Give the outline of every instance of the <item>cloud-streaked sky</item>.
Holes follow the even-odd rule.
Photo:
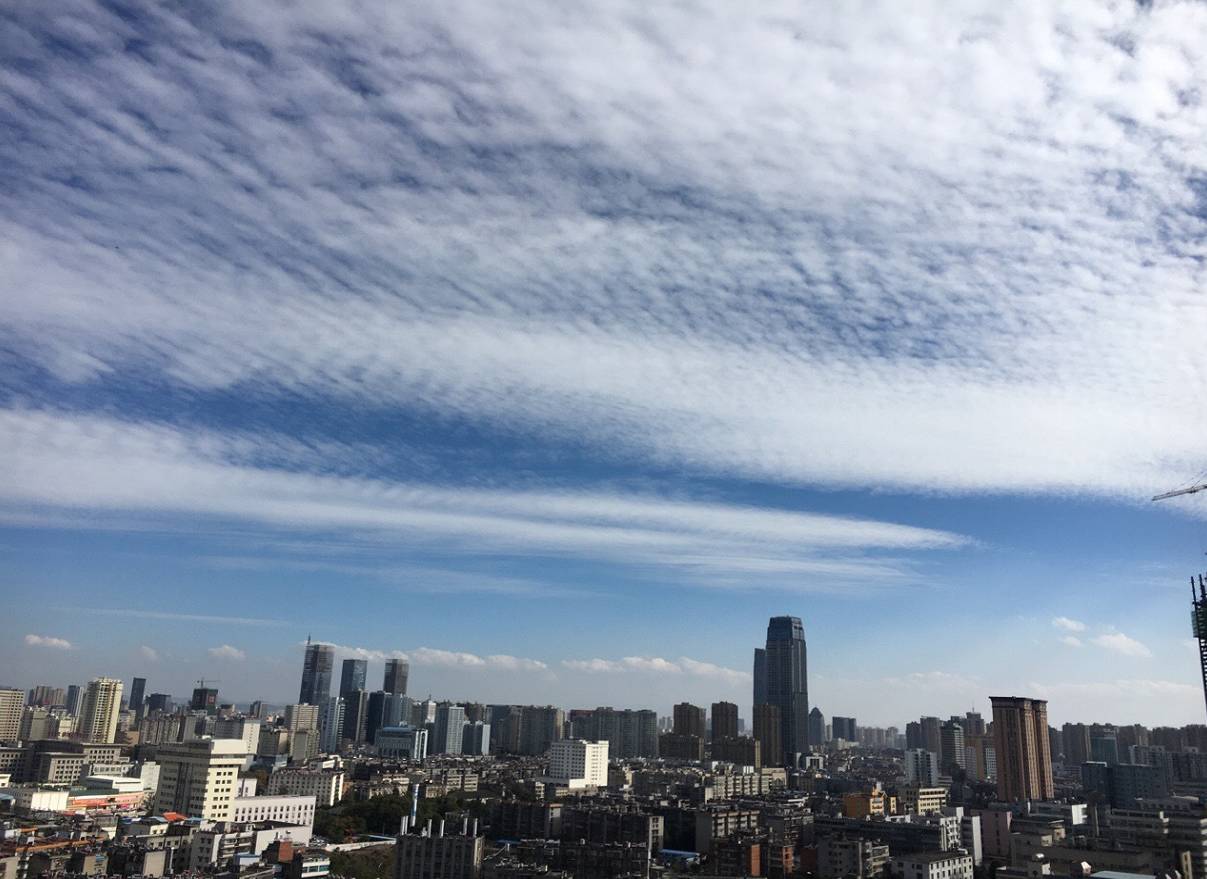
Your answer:
[[[16,612],[0,620],[0,664],[19,685],[146,672],[150,688],[182,693],[204,673],[231,698],[290,698],[307,633],[377,661],[398,652],[411,658],[413,690],[451,697],[667,707],[679,699],[749,701],[749,658],[771,614],[799,614],[809,632],[813,699],[823,710],[881,724],[986,706],[991,692],[1048,694],[1055,719],[1201,722],[1203,698],[1187,630],[1186,579],[1204,565],[1204,502],[1186,497],[1154,508],[1146,498],[1204,472],[1207,221],[1206,7],[1196,3],[711,3],[523,3],[221,4],[200,9],[123,3],[8,4],[0,14],[0,573]]]

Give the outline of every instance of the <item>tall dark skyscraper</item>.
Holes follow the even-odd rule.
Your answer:
[[[68,713],[74,716],[78,716],[79,712],[82,690],[80,686],[72,684],[68,686],[66,697],[66,706]]]
[[[810,744],[818,745],[822,745],[826,743],[825,724],[825,719],[823,714],[817,706],[810,709],[809,720],[809,738]]]
[[[340,698],[346,698],[357,690],[366,689],[367,677],[367,660],[359,659],[344,659],[342,665],[339,692]]]
[[[409,672],[409,664],[406,659],[396,658],[386,659],[383,686],[385,692],[397,695],[406,695]]]
[[[137,719],[141,720],[143,714],[146,679],[139,677],[133,677],[128,702],[128,708],[134,711]]]
[[[334,645],[308,642],[305,651],[299,699],[300,703],[318,705],[330,697],[331,681],[334,664]]]
[[[788,765],[797,753],[807,753],[809,744],[808,727],[807,661],[805,637],[801,620],[795,616],[772,617],[768,623],[765,649],[755,649],[754,664],[754,693],[756,704],[771,704],[779,709],[781,754],[768,753],[764,742],[764,762],[771,765]]]

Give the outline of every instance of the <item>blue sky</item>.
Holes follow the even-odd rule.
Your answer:
[[[413,692],[487,700],[654,706],[749,697],[749,659],[770,614],[799,614],[809,632],[812,699],[825,710],[881,725],[980,707],[998,692],[1048,696],[1053,718],[1158,723],[1201,722],[1203,699],[1189,634],[1186,580],[1205,565],[1204,502],[1190,497],[1154,507],[1146,498],[1204,471],[1204,179],[1204,8],[1194,4],[770,4],[753,13],[734,4],[452,4],[403,9],[389,4],[222,4],[204,13],[127,4],[8,5],[0,14],[0,559],[11,612],[0,621],[0,668],[18,685],[145,673],[152,689],[181,693],[203,674],[234,699],[290,697],[307,633],[377,662],[397,651],[411,658]]]

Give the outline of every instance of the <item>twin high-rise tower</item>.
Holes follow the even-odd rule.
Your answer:
[[[756,737],[763,742],[764,760],[781,765],[794,765],[798,754],[807,753],[809,744],[808,724],[809,710],[807,686],[807,661],[805,635],[800,617],[779,616],[769,619],[765,647],[755,649],[753,676],[754,721]]]
[[[334,668],[335,646],[330,644],[313,643],[308,640],[305,649],[299,699],[300,703],[320,705],[330,697]],[[367,690],[367,660],[350,658],[343,661],[339,682],[339,697],[347,699],[357,692]],[[401,658],[390,658],[385,661],[383,692],[393,695],[406,695],[410,663]]]

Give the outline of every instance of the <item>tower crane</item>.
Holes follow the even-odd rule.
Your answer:
[[[1150,498],[1154,502],[1184,495],[1193,494],[1202,491],[1207,490],[1207,482],[1197,484],[1187,488],[1178,489],[1158,494]]]
[[[1207,700],[1207,586],[1206,577],[1198,574],[1197,593],[1195,576],[1190,579],[1192,603],[1192,624],[1199,651],[1201,676],[1203,683],[1205,700]],[[1192,494],[1207,490],[1207,483],[1199,482],[1188,487],[1157,494],[1150,500],[1157,501]]]

